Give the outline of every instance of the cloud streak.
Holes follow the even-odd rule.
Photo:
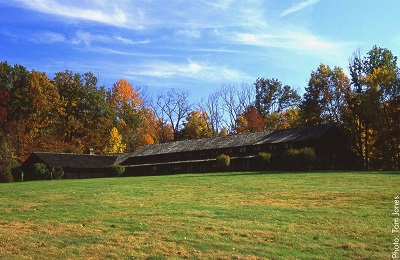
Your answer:
[[[41,0],[18,0],[16,2],[19,6],[39,12],[75,20],[95,22],[114,26],[127,28],[130,27],[134,29],[142,29],[143,27],[140,21],[142,17],[141,14],[140,9],[133,13],[133,15],[128,15],[123,5],[118,5],[116,1],[73,1]],[[131,21],[138,21],[137,25]],[[134,7],[130,10],[136,10]],[[135,17],[138,19],[133,19]]]
[[[94,43],[116,44],[132,45],[147,44],[152,42],[149,40],[141,40],[135,41],[131,39],[123,37],[119,35],[98,34],[94,34],[86,31],[80,30],[76,31],[76,35],[72,38],[70,42],[73,44],[79,44],[83,43],[87,46],[91,46],[93,42]]]
[[[2,34],[9,33],[11,40],[24,44],[29,43],[39,45],[32,48],[48,49],[48,44],[54,43],[54,50],[59,44],[66,52],[77,55],[64,56],[59,55],[61,60],[68,64],[68,60],[81,59],[81,64],[94,64],[95,68],[107,74],[117,74],[134,79],[141,84],[174,84],[179,81],[198,86],[202,84],[210,86],[224,82],[237,82],[252,81],[258,77],[263,76],[285,57],[304,57],[309,60],[338,56],[341,52],[342,45],[328,37],[316,34],[307,27],[308,22],[291,24],[292,19],[278,19],[282,17],[295,13],[317,4],[320,0],[302,0],[283,11],[282,3],[275,5],[274,0],[254,0],[250,1],[236,0],[198,0],[194,1],[130,0],[16,0],[12,1],[0,0],[5,5],[10,5],[45,15],[31,15],[40,21],[34,21],[34,25],[42,26],[39,32],[35,29],[31,32],[26,29],[2,28]],[[55,24],[47,24],[50,19]],[[273,11],[272,6],[279,8]]]
[[[280,17],[283,17],[300,11],[304,9],[314,5],[318,3],[321,0],[307,0],[293,5],[289,8],[285,10],[281,13]]]
[[[286,49],[296,51],[326,52],[332,52],[338,50],[340,44],[332,42],[326,41],[310,33],[285,29],[282,28],[278,30],[272,30],[265,32],[251,32],[247,33],[237,32],[226,36],[231,41],[237,44],[254,46],[268,48],[273,48]]]
[[[138,65],[133,69],[130,70],[127,74],[138,77],[148,77],[164,79],[175,78],[185,79],[186,78],[202,80],[206,80],[212,82],[220,82],[226,80],[231,80],[238,81],[250,78],[246,73],[233,69],[228,66],[211,65],[206,63],[189,60],[186,62],[171,62],[159,60],[155,60]]]
[[[243,26],[265,26],[264,14],[261,7],[264,1],[260,0],[255,0],[250,3],[245,1],[229,0],[207,1],[161,1],[146,1],[90,0],[72,1],[50,0],[15,0],[15,2],[7,2],[7,4],[12,5],[42,13],[48,14],[75,21],[86,21],[99,23],[124,28],[139,30],[158,29],[162,28],[166,29],[171,28],[179,32],[185,33],[189,35],[196,36],[198,31],[207,28],[219,28]]]

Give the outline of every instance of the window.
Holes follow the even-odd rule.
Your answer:
[[[254,151],[261,151],[261,146],[255,146],[254,149]]]

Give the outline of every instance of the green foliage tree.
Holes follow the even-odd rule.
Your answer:
[[[66,70],[67,71],[56,73],[54,81],[62,101],[59,113],[60,118],[58,130],[62,135],[65,142],[69,144],[70,150],[78,152],[82,152],[89,147],[85,147],[85,144],[90,143],[92,148],[96,148],[101,151],[104,147],[104,138],[112,127],[114,121],[112,110],[106,100],[106,90],[97,86],[97,78],[90,72],[83,74],[83,75]]]
[[[397,66],[397,57],[393,55],[391,51],[387,49],[374,46],[365,57],[361,57],[361,52],[356,52],[350,60],[349,66],[350,70],[353,88],[352,94],[349,100],[350,106],[346,128],[353,141],[354,150],[361,159],[361,163],[364,169],[376,168],[395,169],[399,169],[399,160],[400,156],[398,149],[400,142],[399,113],[397,112],[400,106],[399,101],[400,92],[399,87],[399,69]]]
[[[58,115],[60,100],[57,89],[47,76],[41,72],[33,71],[29,74],[26,87],[15,95],[19,102],[19,103],[23,108],[23,112],[16,121],[16,123],[19,127],[15,129],[14,135],[18,140],[19,145],[17,153],[22,156],[27,156],[33,150],[43,149],[45,147],[50,147],[59,141],[55,137],[57,130],[56,126],[58,121]]]
[[[271,114],[275,112],[279,113],[284,110],[288,108],[296,107],[299,105],[301,98],[298,94],[297,91],[293,89],[288,85],[282,86],[282,84],[279,80],[275,79],[270,79],[258,78],[255,83],[256,95],[255,102],[255,106],[259,112],[263,115]]]
[[[307,125],[313,125],[327,123],[343,124],[343,117],[346,112],[346,101],[350,93],[350,82],[349,80],[340,67],[334,67],[332,70],[328,65],[320,64],[316,71],[312,71],[308,86],[302,102],[300,106],[301,110],[301,116]]]

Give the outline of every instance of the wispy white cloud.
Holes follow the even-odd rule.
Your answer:
[[[126,38],[119,36],[114,36],[116,37],[112,37],[116,40],[125,44],[131,45],[144,44],[151,43],[151,40],[142,40],[136,41]]]
[[[74,44],[79,44],[83,43],[87,46],[90,46],[92,42],[99,42],[108,43],[112,41],[112,40],[109,36],[96,34],[92,34],[92,33],[80,30],[76,32],[76,36],[71,39],[71,43]]]
[[[124,56],[128,56],[146,58],[164,57],[163,58],[171,57],[173,55],[162,53],[159,54],[157,53],[141,52],[125,50],[121,50],[116,48],[91,46],[87,46],[83,51],[96,52],[94,53],[105,54],[112,54]]]
[[[136,67],[130,70],[127,74],[139,77],[154,77],[164,79],[178,78],[182,79],[187,78],[211,81],[216,81],[220,82],[226,80],[232,81],[244,80],[250,78],[246,73],[233,69],[228,66],[224,66],[212,65],[205,63],[188,60],[187,62],[177,63],[159,60],[157,61],[152,61],[136,65]]]
[[[16,2],[19,6],[39,12],[76,20],[96,22],[121,27],[131,27],[135,29],[140,29],[144,26],[141,24],[142,18],[140,9],[131,8],[130,11],[134,11],[134,13],[128,13],[122,4],[125,1],[101,1],[97,0],[89,1],[86,0],[78,1],[42,0],[16,0]]]
[[[174,36],[175,37],[183,37],[187,39],[199,39],[201,36],[201,30],[197,29],[194,29],[187,28],[183,29],[179,29],[175,31]]]
[[[87,46],[90,46],[93,42],[102,43],[107,43],[120,44],[131,45],[146,44],[152,42],[149,40],[140,40],[136,41],[118,35],[98,34],[94,34],[86,31],[80,30],[78,30],[75,36],[71,39],[71,43],[74,44],[79,44],[83,43]]]
[[[230,8],[233,1],[231,0],[226,0],[212,1],[198,0],[203,3],[211,6],[217,8],[222,9],[226,10],[224,9]]]
[[[7,30],[1,30],[0,33],[1,34],[11,39],[15,42],[29,42],[37,44],[47,44],[58,43],[67,42],[67,39],[63,34],[54,32],[47,31],[43,31],[27,32],[21,33],[15,32],[11,32]]]
[[[304,9],[313,5],[317,4],[320,0],[305,0],[305,1],[298,3],[297,3],[293,5],[289,8],[283,11],[280,16],[283,17],[288,15],[294,13],[298,12]]]
[[[219,47],[221,48],[194,48],[188,49],[188,51],[197,52],[214,53],[225,53],[238,54],[242,54],[245,52],[243,51],[231,49],[228,49],[224,47]]]
[[[29,38],[29,40],[35,43],[39,44],[43,44],[58,43],[65,42],[66,38],[63,34],[52,32],[37,32]]]
[[[258,46],[263,47],[269,47],[287,49],[298,50],[305,51],[303,50],[316,51],[327,51],[336,49],[338,47],[337,43],[325,41],[312,34],[292,31],[281,31],[283,32],[273,34],[269,33],[237,33],[233,35],[232,40],[237,43],[241,44]]]

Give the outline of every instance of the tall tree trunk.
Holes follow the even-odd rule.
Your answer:
[[[369,155],[369,151],[370,151],[368,142],[369,136],[369,125],[366,121],[365,129],[365,133],[364,140],[365,149],[364,164],[365,170],[369,170],[369,162],[370,158]]]
[[[364,150],[363,148],[362,133],[362,127],[361,120],[356,118],[355,121],[356,128],[356,132],[357,144],[356,144],[358,151],[358,155],[361,160],[360,165],[358,166],[362,166],[365,170]]]

